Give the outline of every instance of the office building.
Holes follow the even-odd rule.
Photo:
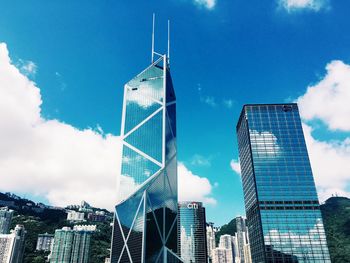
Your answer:
[[[44,234],[39,234],[38,236],[36,248],[37,251],[51,251],[51,250],[53,243],[54,239],[54,235],[53,235],[46,233]]]
[[[289,104],[253,105],[244,105],[237,126],[237,132],[241,170],[252,260],[254,263],[265,262],[330,262],[325,233],[316,190],[304,137],[297,104]]]
[[[127,83],[124,88],[124,97],[121,135],[123,143],[119,201],[115,208],[115,213],[111,252],[111,262],[166,262],[180,262],[177,252],[177,172],[176,145],[176,100],[171,77],[167,55],[163,55],[152,61],[152,64]],[[157,57],[157,53],[152,53]]]
[[[180,202],[178,206],[178,250],[180,258],[186,263],[203,262],[207,262],[208,258],[207,257],[206,231],[205,209],[201,202]]]
[[[13,214],[13,210],[8,209],[8,207],[1,207],[0,210],[0,234],[8,234],[10,229],[11,222]]]
[[[26,232],[23,226],[24,225],[16,225],[15,229],[10,232],[12,233],[8,234],[0,234],[0,262],[3,263],[22,263],[23,258],[24,248],[25,236]]]
[[[77,230],[73,230],[68,227],[64,227],[55,231],[54,241],[51,254],[50,253],[49,259],[50,263],[60,263],[64,262],[75,263],[88,263],[91,237],[92,231]]]

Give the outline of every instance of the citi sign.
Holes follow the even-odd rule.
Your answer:
[[[187,206],[188,209],[198,209],[198,204],[196,203],[188,203]]]

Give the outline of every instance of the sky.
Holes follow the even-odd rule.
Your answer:
[[[242,106],[249,103],[275,103],[298,102],[303,123],[304,131],[319,197],[321,202],[333,195],[350,196],[350,21],[348,17],[350,2],[330,0],[172,0],[128,1],[96,0],[86,1],[2,0],[0,7],[0,192],[12,192],[39,202],[60,206],[79,203],[83,199],[94,205],[112,210],[118,188],[116,183],[120,170],[120,131],[123,91],[124,84],[151,63],[152,14],[156,13],[155,50],[164,54],[167,44],[167,20],[171,19],[171,37],[170,60],[172,77],[177,97],[179,200],[203,201],[207,211],[207,220],[221,226],[236,216],[245,214],[235,128]]]

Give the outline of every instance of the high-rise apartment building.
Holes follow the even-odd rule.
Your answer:
[[[111,262],[180,262],[177,252],[177,170],[176,147],[176,100],[169,68],[167,55],[162,55],[149,66],[125,85],[124,94],[121,135],[123,142],[121,173],[119,192],[121,202],[116,205],[111,252]]]
[[[23,258],[24,248],[25,236],[26,232],[23,226],[24,225],[16,225],[15,229],[11,230],[11,234],[0,234],[0,262],[3,263],[22,263]]]
[[[247,263],[251,262],[250,253],[248,250],[250,249],[248,233],[248,229],[246,225],[246,220],[243,216],[239,216],[235,218],[236,222],[236,234],[235,234],[237,242],[237,247],[238,253],[237,251],[236,257],[239,258],[239,263]]]
[[[233,261],[232,254],[232,250],[224,248],[214,248],[212,252],[212,263],[232,263]]]
[[[75,263],[87,263],[89,259],[89,255],[91,236],[92,232],[83,230],[73,230],[69,227],[64,227],[55,231],[54,241],[51,253],[49,257],[51,263],[60,263],[64,262]]]
[[[330,262],[325,233],[317,195],[303,132],[297,104],[250,105],[244,105],[237,126],[237,131],[242,178],[252,259],[254,263],[265,262]]]
[[[8,234],[10,229],[11,222],[13,214],[13,210],[8,209],[8,207],[1,207],[0,210],[0,234]]]
[[[216,247],[215,235],[216,231],[215,230],[214,223],[210,222],[206,224],[206,228],[207,244],[207,253],[209,261],[210,263],[212,260],[212,252]]]
[[[38,237],[36,246],[36,250],[39,251],[51,251],[51,250],[53,243],[54,239],[54,235],[53,235],[46,233],[44,234],[39,234]]]
[[[206,231],[206,224],[205,209],[201,202],[179,202],[178,209],[178,253],[182,260],[186,263],[191,263],[198,262],[196,263],[207,262],[208,259],[207,256]]]

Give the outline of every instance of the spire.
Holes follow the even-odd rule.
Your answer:
[[[154,60],[154,55],[160,56],[161,57],[165,56],[165,54],[163,55],[157,52],[155,52],[155,13],[153,13],[152,26],[152,42],[151,59],[151,63],[154,63],[155,59]],[[168,22],[167,27],[168,25],[167,32],[168,36],[167,37],[167,51],[166,55],[167,59],[167,64],[169,67],[170,61],[170,20],[168,20]]]

